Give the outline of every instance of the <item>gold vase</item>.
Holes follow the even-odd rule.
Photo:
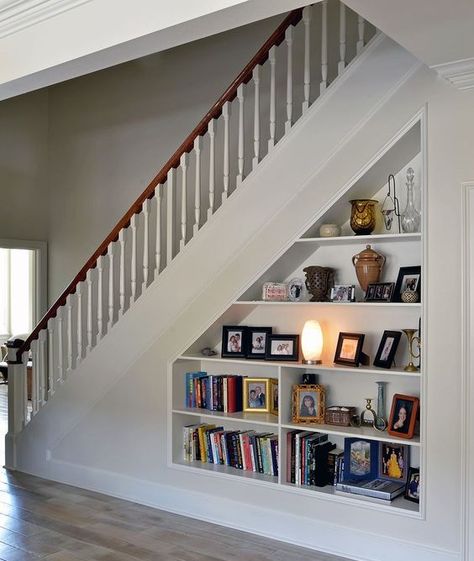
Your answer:
[[[378,201],[370,199],[358,199],[349,201],[352,206],[351,213],[350,226],[356,235],[367,235],[371,234],[375,227],[376,223],[376,213],[375,211]]]

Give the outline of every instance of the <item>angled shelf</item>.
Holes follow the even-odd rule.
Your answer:
[[[338,245],[361,244],[370,244],[387,243],[412,241],[417,242],[421,242],[421,233],[404,233],[394,234],[387,233],[383,234],[373,234],[364,236],[348,235],[333,237],[303,237],[295,241],[296,244],[313,244],[317,246],[326,245],[334,246]]]

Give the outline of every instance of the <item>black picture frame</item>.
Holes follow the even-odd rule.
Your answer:
[[[364,355],[362,349],[365,337],[365,334],[340,332],[339,335],[334,358],[334,363],[349,366],[358,367]],[[344,345],[345,341],[352,341],[356,342],[350,345],[350,349],[344,349]],[[351,351],[349,355],[349,351]]]
[[[421,266],[412,266],[408,267],[400,267],[392,299],[393,302],[402,302],[401,295],[406,287],[407,277],[413,277],[417,276],[418,278],[416,283],[416,287],[414,291],[418,294],[418,302],[422,301],[421,300],[421,280],[422,282],[421,273]]]
[[[247,341],[246,358],[250,359],[259,360],[264,360],[266,355],[266,348],[267,340],[268,336],[272,334],[272,327],[247,327]],[[255,340],[260,337],[262,337],[264,341],[259,342]],[[257,344],[261,344],[261,349],[257,348]]]
[[[367,290],[365,296],[365,301],[370,302],[391,302],[395,286],[395,283],[391,282],[386,282],[384,283],[372,283],[368,285]]]
[[[419,468],[410,467],[408,473],[407,481],[405,488],[404,498],[413,502],[419,503],[420,499],[420,489],[421,485],[420,478],[420,472]]]
[[[383,334],[375,357],[373,363],[374,366],[381,368],[389,369],[393,366],[394,359],[402,334],[400,331],[394,331],[386,330]]]
[[[265,358],[266,360],[277,361],[299,361],[299,335],[289,334],[272,334],[267,337],[267,344]],[[278,353],[278,346],[283,346],[288,343],[292,346],[281,349]]]
[[[248,345],[248,326],[223,326],[222,331],[222,339],[221,356],[224,358],[246,358],[246,356]],[[239,350],[232,351],[231,348],[237,348],[236,345],[233,345],[230,339],[237,334],[239,334],[240,341],[238,345]]]
[[[401,483],[406,484],[408,480],[408,475],[410,468],[410,446],[406,444],[387,442],[379,442],[379,469],[378,478]]]

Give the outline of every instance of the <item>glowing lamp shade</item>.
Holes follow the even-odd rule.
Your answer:
[[[323,348],[323,334],[319,322],[315,320],[310,320],[305,323],[302,333],[301,343],[304,360],[302,361],[307,364],[321,364],[321,356]]]

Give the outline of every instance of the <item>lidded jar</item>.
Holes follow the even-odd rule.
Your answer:
[[[375,283],[379,282],[382,270],[386,260],[385,256],[382,255],[373,250],[370,245],[367,245],[365,250],[362,251],[358,254],[353,256],[352,260],[360,286],[366,292],[369,284]]]

